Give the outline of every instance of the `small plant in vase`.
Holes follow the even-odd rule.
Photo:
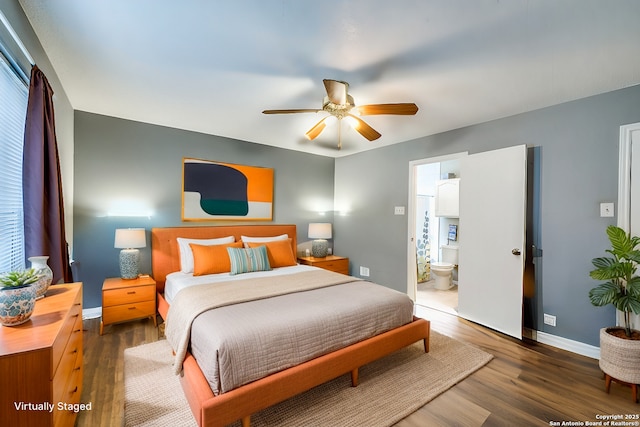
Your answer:
[[[610,226],[606,229],[612,248],[605,250],[610,256],[595,258],[591,261],[595,268],[590,273],[591,278],[605,282],[590,290],[589,295],[591,303],[595,306],[613,305],[616,309],[622,312],[624,317],[624,326],[603,328],[600,331],[600,367],[605,374],[606,381],[605,386],[608,392],[612,378],[632,385],[633,393],[633,399],[637,401],[637,392],[640,381],[640,332],[631,328],[631,313],[640,314],[640,277],[635,275],[640,259],[640,237],[632,236],[617,226]]]
[[[33,268],[28,270],[8,272],[0,275],[0,324],[7,326],[14,326],[19,325],[29,320],[34,309],[36,297],[36,288],[32,285],[41,278]]]
[[[624,315],[624,335],[630,339],[636,334],[636,339],[640,339],[640,333],[631,329],[630,313],[640,314],[640,276],[636,276],[637,267],[640,262],[640,237],[633,237],[622,229],[615,226],[608,226],[607,232],[612,248],[605,251],[612,256],[593,258],[592,263],[596,268],[590,272],[590,277],[597,280],[605,280],[606,282],[599,285],[590,290],[589,297],[592,304],[596,306],[603,306],[611,304]]]

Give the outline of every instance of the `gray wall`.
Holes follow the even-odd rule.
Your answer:
[[[81,264],[81,278],[85,283],[85,306],[100,306],[100,287],[104,278],[118,275],[118,250],[113,248],[114,228],[184,225],[180,219],[180,177],[182,157],[193,157],[275,168],[275,198],[274,221],[297,223],[303,241],[308,222],[332,220],[318,215],[318,206],[334,201],[335,214],[333,243],[337,254],[350,257],[352,275],[362,265],[371,268],[371,280],[404,292],[406,288],[406,251],[407,217],[392,214],[395,205],[408,206],[408,174],[410,161],[465,151],[474,153],[521,144],[536,148],[536,167],[539,171],[539,236],[544,254],[538,267],[540,281],[538,316],[548,313],[558,316],[555,328],[538,323],[543,332],[598,346],[598,328],[614,323],[613,309],[591,307],[586,292],[596,284],[588,275],[591,258],[602,255],[607,243],[604,228],[616,220],[599,217],[599,202],[617,200],[618,140],[619,126],[640,121],[640,86],[625,89],[337,159],[332,159],[217,137],[80,112],[75,114],[75,257]],[[148,202],[155,212],[151,219],[104,217],[110,202],[119,198],[131,198]],[[143,251],[143,271],[150,271],[149,249]]]
[[[79,278],[84,284],[84,308],[101,306],[101,286],[105,277],[119,277],[118,250],[113,247],[115,228],[142,227],[149,230],[153,227],[212,225],[216,222],[183,223],[181,217],[182,157],[191,157],[240,164],[274,168],[274,195],[273,222],[297,224],[299,230],[298,243],[307,241],[306,230],[309,222],[332,222],[334,159],[219,137],[169,128],[77,111],[75,115],[75,152],[74,257],[79,266]],[[112,205],[121,200],[132,200],[154,211],[150,218],[105,216]],[[141,250],[141,272],[151,272],[150,248]],[[327,216],[320,216],[319,210],[329,211]]]
[[[357,274],[361,265],[370,268],[372,280],[403,292],[407,282],[406,262],[407,216],[394,216],[394,205],[408,206],[408,177],[410,161],[465,151],[474,153],[521,144],[536,148],[540,179],[539,210],[540,236],[543,255],[539,267],[541,287],[538,291],[542,306],[537,308],[538,317],[544,312],[557,316],[557,327],[551,327],[538,322],[542,331],[565,338],[598,346],[598,328],[614,324],[614,311],[610,308],[592,307],[587,296],[588,290],[597,283],[588,277],[593,257],[603,255],[608,244],[605,233],[605,227],[616,222],[613,218],[599,218],[599,202],[617,200],[619,126],[640,121],[640,85],[629,88],[502,119],[337,159],[335,169],[335,189],[336,210],[348,209],[348,214],[335,216],[336,252],[350,257],[352,274]],[[428,121],[428,110],[423,119]]]

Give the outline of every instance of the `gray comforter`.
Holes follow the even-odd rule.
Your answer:
[[[204,292],[215,301],[210,304],[215,309],[205,310],[199,309],[200,314],[187,316],[190,329],[190,349],[215,394],[223,393],[250,382],[410,322],[413,315],[413,302],[404,294],[372,283],[322,270],[291,275],[291,278],[280,278],[275,286],[273,277],[232,284],[246,288],[237,302],[220,304],[226,297],[217,298],[214,291]],[[170,309],[167,321],[167,337],[175,350],[182,345],[175,337],[181,334],[174,329],[178,322],[172,322],[171,311],[185,308],[176,308],[175,304],[190,305],[177,297]],[[273,296],[266,297],[263,289],[274,287]],[[244,293],[252,293],[248,288],[254,288],[257,297],[247,297]],[[199,297],[196,307],[206,306]],[[179,356],[175,363],[181,363]]]

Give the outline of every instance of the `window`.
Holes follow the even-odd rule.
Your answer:
[[[28,88],[5,56],[0,53],[0,108],[0,174],[0,272],[25,268],[24,249],[23,205],[22,192],[22,168],[23,140],[28,94]]]

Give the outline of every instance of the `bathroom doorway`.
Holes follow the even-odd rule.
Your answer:
[[[415,244],[416,293],[415,300],[417,304],[448,313],[457,315],[458,301],[457,270],[457,262],[451,269],[447,267],[443,268],[444,263],[442,247],[456,247],[458,242],[458,232],[459,220],[456,212],[444,212],[441,200],[439,208],[436,202],[438,191],[438,185],[459,177],[460,169],[459,155],[428,159],[413,166],[415,189],[413,203],[409,205],[415,220],[411,223],[414,228]]]
[[[439,215],[447,217],[459,217],[460,224],[458,242],[458,316],[520,339],[523,333],[523,307],[527,301],[523,291],[525,263],[529,250],[526,243],[527,220],[528,152],[526,145],[518,145],[469,155],[464,153],[410,162],[409,205],[407,257],[407,294],[417,302],[416,245],[417,237],[414,228],[417,190],[416,171],[421,165],[458,159],[460,163],[459,196],[457,200],[459,211],[456,215]],[[500,266],[499,274],[495,274],[495,265]],[[434,252],[433,244],[430,248],[432,256]],[[441,240],[439,251],[444,248]],[[442,226],[439,235],[443,234]]]

